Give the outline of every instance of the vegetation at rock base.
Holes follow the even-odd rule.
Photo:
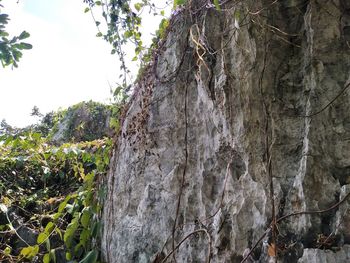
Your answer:
[[[111,139],[105,138],[96,139],[91,141],[67,142],[57,146],[50,141],[50,135],[55,127],[66,117],[68,110],[48,114],[51,118],[43,116],[41,123],[22,129],[17,129],[12,127],[3,120],[0,138],[0,262],[99,262],[99,243],[101,224],[99,220],[101,215],[102,203],[106,190],[101,185],[109,164],[109,155],[112,144]],[[102,107],[102,104],[90,102],[77,104],[70,109],[80,109],[82,105],[90,105],[92,109]],[[48,129],[41,133],[44,127]],[[56,118],[56,122],[51,120]],[[36,114],[40,115],[37,110]]]

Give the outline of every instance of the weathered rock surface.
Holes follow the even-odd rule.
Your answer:
[[[346,262],[350,262],[350,246],[345,244],[341,251],[335,252],[333,252],[328,250],[324,251],[319,249],[305,249],[304,252],[303,256],[298,261],[298,263],[329,263]]]
[[[266,234],[248,259],[252,262],[270,262],[274,253],[271,245],[274,239],[270,227],[273,217],[272,200],[274,200],[276,219],[297,211],[315,211],[280,219],[276,231],[279,262],[347,262],[350,257],[349,240],[350,201],[336,204],[348,195],[350,184],[350,49],[349,42],[350,8],[346,0],[250,1],[229,1],[218,11],[198,0],[192,0],[192,7],[186,7],[171,19],[169,33],[151,68],[140,83],[128,110],[115,150],[108,179],[108,197],[105,204],[102,249],[107,262],[235,262],[241,262],[262,235]]]

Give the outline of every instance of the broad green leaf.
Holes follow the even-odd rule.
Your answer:
[[[89,185],[93,183],[94,178],[95,174],[92,172],[87,174],[86,173],[84,180],[84,182],[88,184]]]
[[[30,35],[28,32],[24,31],[19,35],[18,39],[21,40],[25,39],[31,36]]]
[[[39,244],[39,245],[45,242],[48,237],[48,235],[45,231],[44,233],[40,233],[37,238],[37,244]]]
[[[68,224],[67,228],[64,234],[64,241],[67,247],[70,248],[72,244],[72,241],[75,235],[76,230],[77,230],[79,225],[78,220],[78,218],[74,217],[70,224]]]
[[[91,8],[87,7],[84,9],[84,13],[86,13],[90,11],[90,9]]]
[[[71,197],[69,194],[61,204],[60,204],[58,209],[58,213],[61,213],[65,208],[68,202],[71,198]]]
[[[62,233],[60,229],[58,228],[59,227],[55,228],[56,233],[59,235],[61,240],[63,239]]]
[[[20,48],[18,48],[22,50],[23,49],[32,49],[32,45],[28,43],[21,42],[19,45],[20,45]]]
[[[46,253],[43,258],[43,263],[50,263],[50,253]]]
[[[175,8],[180,5],[184,5],[186,2],[186,0],[174,0],[174,3],[173,8]]]
[[[50,252],[50,259],[54,262],[52,263],[56,263],[56,256],[55,249],[51,249]]]
[[[0,31],[0,37],[5,37],[9,36],[9,33],[2,31]]]
[[[101,230],[102,224],[101,226],[101,222],[95,222],[92,228],[91,236],[94,238],[96,238],[99,234]]]
[[[90,209],[88,208],[84,208],[83,212],[82,210],[82,215],[80,221],[81,219],[81,224],[84,228],[88,228],[90,223],[91,213]]]
[[[129,37],[133,36],[133,32],[128,30],[129,31],[125,31],[124,36],[126,38],[131,38]]]
[[[8,246],[4,249],[5,256],[6,255],[10,255],[12,250],[12,248]]]
[[[87,255],[78,263],[93,263],[97,262],[98,256],[98,252],[95,250],[93,250],[87,253]]]
[[[235,10],[234,17],[234,24],[235,28],[239,29],[240,28],[239,24],[240,18],[240,13],[238,9],[236,12]]]
[[[39,250],[39,246],[37,245],[33,246],[30,246],[26,247],[21,250],[20,255],[27,259],[31,260],[33,258],[38,254]]]
[[[55,226],[55,224],[51,222],[48,222],[48,223],[45,228],[45,232],[48,234],[49,234],[54,230]]]
[[[83,245],[80,243],[78,243],[74,248],[74,256],[77,258],[81,258],[84,254],[85,251]]]
[[[91,239],[91,235],[90,231],[92,230],[88,229],[85,229],[81,232],[80,237],[80,244],[84,247],[86,247],[87,242]]]
[[[215,7],[217,10],[221,10],[220,3],[219,5],[219,0],[213,0]]]
[[[7,22],[9,19],[8,15],[6,14],[0,14],[0,23],[3,24],[7,24]]]
[[[137,11],[140,11],[142,7],[142,3],[136,3],[134,6]]]
[[[70,261],[72,258],[72,256],[70,252],[66,252],[66,253],[65,257],[66,255],[66,260]]]
[[[50,251],[51,247],[51,244],[49,239],[48,237],[45,241],[47,251]]]

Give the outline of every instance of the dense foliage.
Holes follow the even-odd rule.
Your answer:
[[[0,126],[0,262],[20,262],[24,261],[39,262],[99,262],[100,255],[99,246],[100,229],[101,229],[100,217],[105,190],[102,183],[109,165],[109,155],[111,147],[111,139],[104,138],[105,132],[98,133],[96,127],[109,121],[113,124],[108,129],[116,129],[118,121],[118,111],[112,111],[118,107],[90,101],[79,103],[68,108],[42,115],[37,107],[33,108],[31,115],[38,117],[40,121],[36,124],[20,129],[11,126],[3,120]],[[64,125],[63,136],[58,144],[52,139]]]
[[[102,207],[101,206],[106,190],[98,183],[104,178],[109,162],[109,155],[111,143],[109,139],[105,139],[58,146],[52,146],[38,133],[29,132],[20,136],[4,135],[0,137],[0,197],[0,262],[9,262],[31,261],[36,262],[61,262],[62,258],[74,262],[98,262],[99,256],[98,244],[101,225],[99,221]]]

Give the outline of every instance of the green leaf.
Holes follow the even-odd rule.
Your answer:
[[[70,261],[72,258],[72,256],[70,252],[66,252],[66,260]]]
[[[0,29],[0,37],[5,37],[9,36],[9,33],[8,33],[4,31],[1,31]]]
[[[83,245],[80,243],[78,243],[74,248],[74,256],[77,258],[82,258],[84,254],[85,251]]]
[[[3,24],[7,24],[9,19],[8,15],[6,14],[0,14],[0,23]]]
[[[140,11],[143,5],[141,4],[143,3],[136,3],[134,6],[137,11]]]
[[[90,209],[88,208],[84,208],[83,212],[82,210],[82,215],[80,221],[81,219],[81,223],[84,228],[88,228],[90,223],[91,213]]]
[[[89,172],[86,176],[85,174],[84,182],[88,185],[90,186],[93,182],[94,178],[94,176],[95,176],[93,172],[90,173]]]
[[[50,253],[46,253],[43,258],[43,263],[50,263]]]
[[[21,250],[20,255],[27,259],[31,260],[33,258],[38,254],[39,250],[39,246],[37,245],[33,246],[30,246],[26,247]]]
[[[86,245],[89,240],[91,240],[91,236],[90,229],[85,229],[81,232],[80,237],[80,244],[84,247],[86,247]]]
[[[45,232],[49,234],[54,230],[55,226],[55,224],[51,222],[48,222],[48,223],[45,228]]]
[[[131,38],[129,37],[133,36],[133,32],[128,30],[129,31],[125,31],[124,36],[126,38]]]
[[[72,242],[75,235],[76,230],[77,230],[79,225],[78,220],[79,219],[75,217],[67,227],[66,232],[64,234],[64,241],[67,247],[70,248],[72,246]]]
[[[8,246],[4,249],[4,254],[6,255],[10,255],[11,254],[12,248]]]
[[[50,252],[50,257],[54,263],[56,263],[56,256],[55,249],[51,249]]]
[[[97,6],[101,6],[102,4],[102,2],[100,1],[95,1],[95,3]]]
[[[187,0],[174,0],[174,3],[173,8],[176,8],[177,6],[184,5],[186,1]]]
[[[39,244],[39,245],[43,243],[47,240],[48,236],[48,234],[44,232],[45,233],[40,233],[37,238],[37,244]]]
[[[78,263],[96,263],[98,258],[98,252],[96,250],[92,250]]]
[[[24,49],[29,50],[27,49],[32,49],[32,45],[27,43],[21,42],[19,45],[19,49],[22,49],[20,50]]]
[[[46,247],[47,251],[50,251],[51,248],[51,244],[49,238],[45,240]]]
[[[68,202],[71,198],[71,195],[68,195],[63,202],[59,205],[58,212],[59,213],[61,213],[65,208]]]
[[[219,0],[213,0],[216,10],[220,11],[221,9],[219,2]]]
[[[96,35],[96,37],[102,37],[104,35],[100,32],[99,31]]]
[[[31,36],[30,35],[28,32],[24,31],[19,35],[18,39],[21,40],[23,40]]]
[[[58,228],[59,227],[55,228],[56,233],[59,235],[61,240],[63,239],[62,233],[60,229]]]
[[[101,222],[95,222],[92,228],[91,236],[94,238],[95,238],[100,234],[101,228],[102,227]]]
[[[86,13],[90,11],[90,9],[91,8],[87,7],[84,9],[84,13]]]

